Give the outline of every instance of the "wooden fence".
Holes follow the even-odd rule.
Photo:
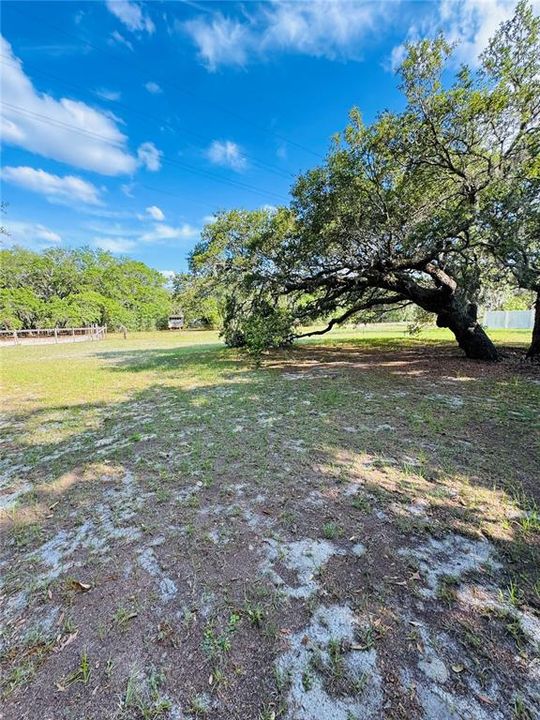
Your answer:
[[[42,328],[19,330],[0,330],[0,344],[41,344],[65,342],[95,341],[104,339],[107,334],[107,330],[106,326],[90,326],[79,328]]]

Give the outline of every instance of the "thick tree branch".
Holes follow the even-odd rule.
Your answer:
[[[340,316],[332,319],[324,329],[308,332],[292,336],[296,339],[318,335],[322,335],[328,332],[336,325],[342,323],[355,314],[361,311],[369,309],[378,305],[393,304],[406,300],[407,299],[400,295],[396,295],[383,298],[376,298],[366,302],[354,306],[350,308]]]

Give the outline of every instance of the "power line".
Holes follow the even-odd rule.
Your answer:
[[[272,135],[279,140],[297,148],[319,159],[324,159],[323,156],[299,143],[290,139],[283,135],[267,128],[263,127],[223,105],[199,96],[193,91],[176,84],[173,81],[157,76],[162,85],[168,85],[174,88],[180,92],[194,98],[203,103],[235,118],[241,122],[251,126],[261,133]],[[66,36],[80,41],[99,52],[111,55],[105,48],[100,47],[87,39],[75,33],[70,32],[59,26],[41,17],[38,22],[45,24]],[[20,9],[20,5],[12,6],[15,11],[24,16],[29,17],[31,16]],[[131,65],[138,65],[140,71],[146,72],[146,68],[139,64],[132,61]]]
[[[51,78],[77,90],[87,92],[87,88],[67,80],[57,75],[41,69],[31,63],[25,61],[24,65],[32,70],[32,72],[47,77]],[[287,180],[294,179],[294,174],[280,168],[264,161],[259,160],[249,155],[249,161],[253,164],[263,169],[273,173]],[[113,99],[108,101],[141,117],[163,124],[163,119],[154,115],[141,111],[118,100]],[[190,135],[207,143],[210,138],[182,126],[177,128],[184,133]],[[10,57],[0,53],[3,64],[16,68],[20,67],[17,64],[12,62]],[[170,126],[170,122],[165,124]]]
[[[264,197],[272,196],[281,202],[288,202],[285,198],[271,191],[266,191],[244,182],[228,178],[224,178],[209,171],[191,166],[162,156],[161,162],[187,171],[222,183],[258,194]],[[126,148],[123,144],[100,134],[74,127],[57,119],[46,116],[3,101],[3,106],[30,117],[42,123],[64,128],[70,132],[100,140],[113,147],[115,147],[125,152]]]

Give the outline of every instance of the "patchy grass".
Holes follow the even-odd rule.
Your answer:
[[[95,343],[1,348],[5,419],[0,427],[2,532],[0,655],[4,717],[174,718],[344,720],[355,717],[507,719],[538,716],[540,689],[540,421],[540,378],[536,369],[518,360],[515,349],[527,342],[527,333],[492,333],[509,348],[502,364],[486,365],[462,359],[443,330],[431,330],[412,340],[397,327],[347,330],[271,355],[256,370],[239,354],[222,346],[215,332],[149,333]]]

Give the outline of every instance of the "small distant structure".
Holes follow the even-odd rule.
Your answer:
[[[168,330],[184,329],[184,315],[181,313],[177,313],[169,316],[168,321]]]

